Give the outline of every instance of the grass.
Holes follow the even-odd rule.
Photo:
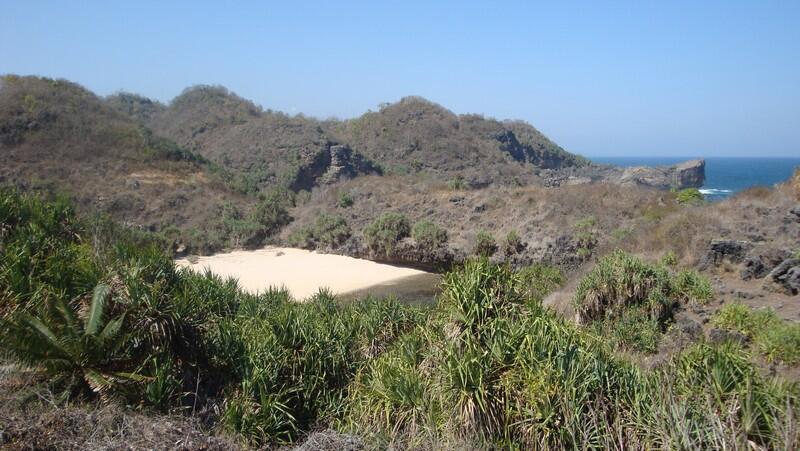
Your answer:
[[[544,264],[535,264],[519,269],[518,275],[524,297],[529,300],[535,302],[541,302],[548,294],[566,284],[566,278],[562,271],[555,267]]]
[[[493,255],[497,252],[498,248],[496,241],[493,235],[485,230],[481,230],[475,235],[473,246],[473,254],[477,256],[489,257]]]
[[[722,307],[714,316],[711,321],[714,326],[740,333],[752,340],[756,349],[770,361],[776,361],[788,364],[795,364],[800,363],[800,325],[787,322],[781,319],[771,310],[753,310],[742,303],[731,303]]]
[[[325,426],[359,435],[373,448],[597,449],[794,449],[797,443],[797,386],[760,373],[752,363],[747,350],[731,343],[693,345],[653,370],[645,370],[614,354],[610,345],[587,328],[576,325],[543,306],[539,300],[564,281],[555,268],[536,266],[520,271],[475,258],[445,275],[437,306],[426,311],[386,299],[369,299],[343,304],[324,291],[302,303],[294,302],[286,291],[272,290],[256,295],[241,292],[234,280],[176,269],[170,258],[157,246],[120,230],[91,239],[90,226],[72,214],[68,206],[4,191],[0,193],[2,277],[0,284],[3,318],[0,325],[5,357],[29,369],[61,396],[54,404],[119,400],[135,409],[189,413],[196,406],[206,406],[208,424],[232,433],[253,446],[277,447]],[[619,334],[635,336],[645,349],[653,338],[635,324],[659,321],[669,304],[698,296],[695,282],[679,282],[670,270],[618,253],[600,261],[579,289],[586,319],[619,319]],[[734,311],[726,321],[752,332],[764,327],[751,316]],[[786,339],[784,333],[762,339],[767,344]]]
[[[467,185],[465,180],[463,176],[459,175],[452,179],[447,182],[448,189],[452,191],[462,191],[467,189]]]

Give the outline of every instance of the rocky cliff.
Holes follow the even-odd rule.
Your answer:
[[[622,185],[641,185],[667,189],[670,188],[682,189],[687,188],[698,188],[702,186],[705,180],[705,160],[699,159],[694,159],[671,166],[651,167],[636,167],[624,168],[620,174],[611,178],[611,180]]]
[[[704,185],[705,177],[705,159],[695,159],[673,165],[652,167],[642,166],[624,168],[606,165],[598,165],[594,164],[585,166],[541,171],[544,185],[549,187],[582,184],[594,182],[608,182],[625,186],[641,186],[662,189],[673,189],[698,188]]]

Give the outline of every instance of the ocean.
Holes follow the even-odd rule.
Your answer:
[[[717,158],[706,158],[706,166],[705,170],[706,180],[704,186],[699,190],[710,200],[720,200],[742,190],[755,186],[772,186],[786,180],[792,175],[795,168],[800,167],[800,158],[764,158],[750,157],[744,158],[721,157]],[[669,165],[688,160],[693,157],[595,157],[590,159],[595,162],[625,167],[632,166],[652,166]]]

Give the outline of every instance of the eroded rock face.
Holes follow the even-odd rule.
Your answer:
[[[705,160],[701,159],[696,159],[680,163],[674,166],[673,181],[674,187],[680,189],[692,187],[695,188],[699,188],[703,186],[705,181]]]
[[[677,189],[694,188],[698,188],[702,186],[705,180],[705,160],[690,160],[673,166],[653,167],[633,167],[624,169],[617,182],[623,185],[642,185],[665,189],[673,188]]]
[[[673,189],[698,188],[704,185],[705,177],[705,160],[696,159],[669,166],[650,167],[642,166],[625,168],[601,165],[589,165],[582,167],[573,167],[556,170],[545,170],[540,172],[545,186],[556,186],[597,182],[607,182],[619,184],[625,186],[642,186],[663,189]]]
[[[315,186],[333,183],[340,180],[353,178],[359,175],[376,174],[381,174],[380,168],[358,152],[345,145],[329,144],[322,150],[313,155],[307,156],[305,162],[299,169],[291,188],[296,191],[301,189],[310,190]]]
[[[362,155],[353,151],[348,146],[342,145],[333,145],[329,147],[330,162],[328,168],[319,180],[321,184],[329,184],[344,179],[352,178],[358,175],[367,174],[376,174],[380,173],[379,169]]]

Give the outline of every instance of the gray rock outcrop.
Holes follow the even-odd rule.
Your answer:
[[[585,166],[540,171],[544,186],[557,186],[605,181],[626,186],[643,186],[661,189],[673,189],[698,188],[704,185],[705,179],[705,159],[696,159],[669,166],[646,167],[642,166],[624,168],[606,165],[598,165],[594,164]]]
[[[306,161],[301,165],[291,186],[293,190],[310,190],[315,186],[329,184],[342,180],[353,178],[359,175],[376,174],[382,174],[381,169],[364,156],[345,145],[335,144],[327,144],[322,151],[306,157]]]
[[[672,166],[650,167],[635,167],[625,168],[617,181],[620,185],[634,185],[638,186],[642,185],[666,189],[673,188],[677,189],[694,188],[702,187],[705,180],[705,161],[701,159],[687,161]]]
[[[740,273],[741,280],[759,279],[764,277],[779,264],[790,257],[790,252],[784,249],[767,249],[756,252],[755,251],[746,256],[743,262],[743,267]]]
[[[797,295],[800,291],[800,259],[794,258],[790,258],[785,260],[773,269],[767,276],[767,281],[768,287],[773,287],[790,295]]]
[[[708,252],[701,263],[701,267],[705,268],[718,265],[727,260],[732,263],[739,263],[743,261],[748,251],[752,248],[752,244],[748,241],[721,239],[713,239],[709,246]]]

